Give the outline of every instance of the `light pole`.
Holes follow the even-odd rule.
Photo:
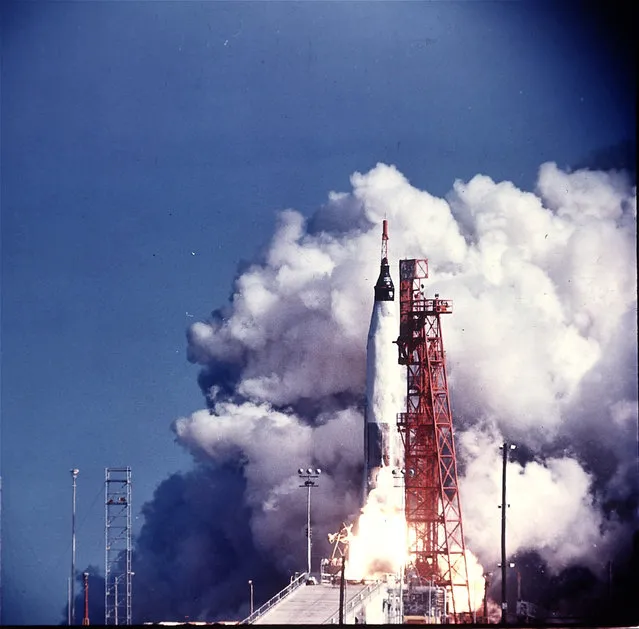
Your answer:
[[[84,609],[83,626],[89,626],[88,599],[88,590],[89,586],[88,583],[89,573],[84,571],[83,576],[84,598]]]
[[[70,602],[69,625],[75,625],[75,599],[74,595],[75,575],[76,540],[75,526],[76,510],[76,486],[77,477],[80,470],[75,468],[70,470],[72,477],[72,547],[71,568],[70,591]]]
[[[310,578],[311,572],[311,522],[310,518],[311,512],[311,488],[319,486],[315,481],[321,473],[320,468],[309,468],[305,470],[301,467],[298,471],[298,476],[305,481],[300,487],[307,487],[307,571]]]
[[[507,577],[506,552],[506,510],[507,506],[506,499],[506,472],[508,452],[516,448],[515,444],[509,444],[505,441],[500,447],[502,450],[502,478],[501,531],[501,575],[502,579],[501,588],[501,624],[507,624],[507,610],[508,606],[507,599],[507,592],[506,581]]]
[[[70,577],[67,577],[67,596],[68,608],[67,613],[68,617],[67,622],[68,620],[68,625],[71,625],[71,581]]]
[[[253,582],[254,581],[250,580],[248,582],[250,590],[250,615],[252,615],[254,611],[254,595]]]

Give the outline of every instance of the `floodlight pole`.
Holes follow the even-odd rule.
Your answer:
[[[307,572],[310,578],[311,572],[311,488],[319,486],[315,481],[321,473],[320,469],[309,468],[305,470],[301,468],[298,471],[298,476],[306,481],[300,487],[307,487],[307,524],[306,528],[307,546]]]
[[[70,471],[72,476],[72,547],[71,568],[70,591],[70,612],[68,616],[70,625],[75,625],[75,598],[74,594],[75,576],[76,544],[76,533],[75,529],[76,511],[76,483],[79,470],[74,468]]]
[[[88,591],[89,587],[88,583],[89,573],[84,571],[83,576],[84,598],[84,610],[83,625],[87,627],[90,623],[89,620]]]

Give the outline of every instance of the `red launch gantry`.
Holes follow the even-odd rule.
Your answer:
[[[408,529],[410,561],[422,582],[454,590],[451,602],[452,621],[458,622],[462,616],[460,612],[470,610],[470,593],[458,486],[456,458],[444,352],[439,315],[452,312],[452,302],[435,296],[427,299],[424,295],[424,281],[428,276],[428,260],[409,259],[400,261],[400,329],[398,341],[399,363],[407,366],[407,410],[398,416],[398,428],[403,440],[405,452],[405,513]]]

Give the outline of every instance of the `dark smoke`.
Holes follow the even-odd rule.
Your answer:
[[[175,620],[237,619],[248,615],[248,579],[254,580],[256,601],[271,596],[287,581],[288,575],[278,572],[253,542],[250,526],[251,512],[244,502],[245,482],[240,465],[211,466],[200,462],[193,471],[183,474],[174,474],[159,485],[152,500],[143,507],[145,523],[137,540],[133,560],[135,575],[135,599],[134,613],[136,622]]]

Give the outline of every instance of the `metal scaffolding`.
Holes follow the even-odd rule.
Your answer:
[[[105,468],[105,625],[132,624],[132,587],[131,552],[132,548],[131,487],[131,467]]]
[[[411,561],[422,583],[456,592],[452,599],[452,620],[460,622],[460,607],[471,609],[468,576],[457,475],[457,466],[443,342],[439,315],[452,313],[452,302],[435,294],[434,298],[425,298],[423,283],[428,276],[427,259],[400,260],[400,332],[398,340],[399,363],[407,367],[407,411],[398,415],[398,425],[405,447],[405,512],[409,533],[409,550]]]

